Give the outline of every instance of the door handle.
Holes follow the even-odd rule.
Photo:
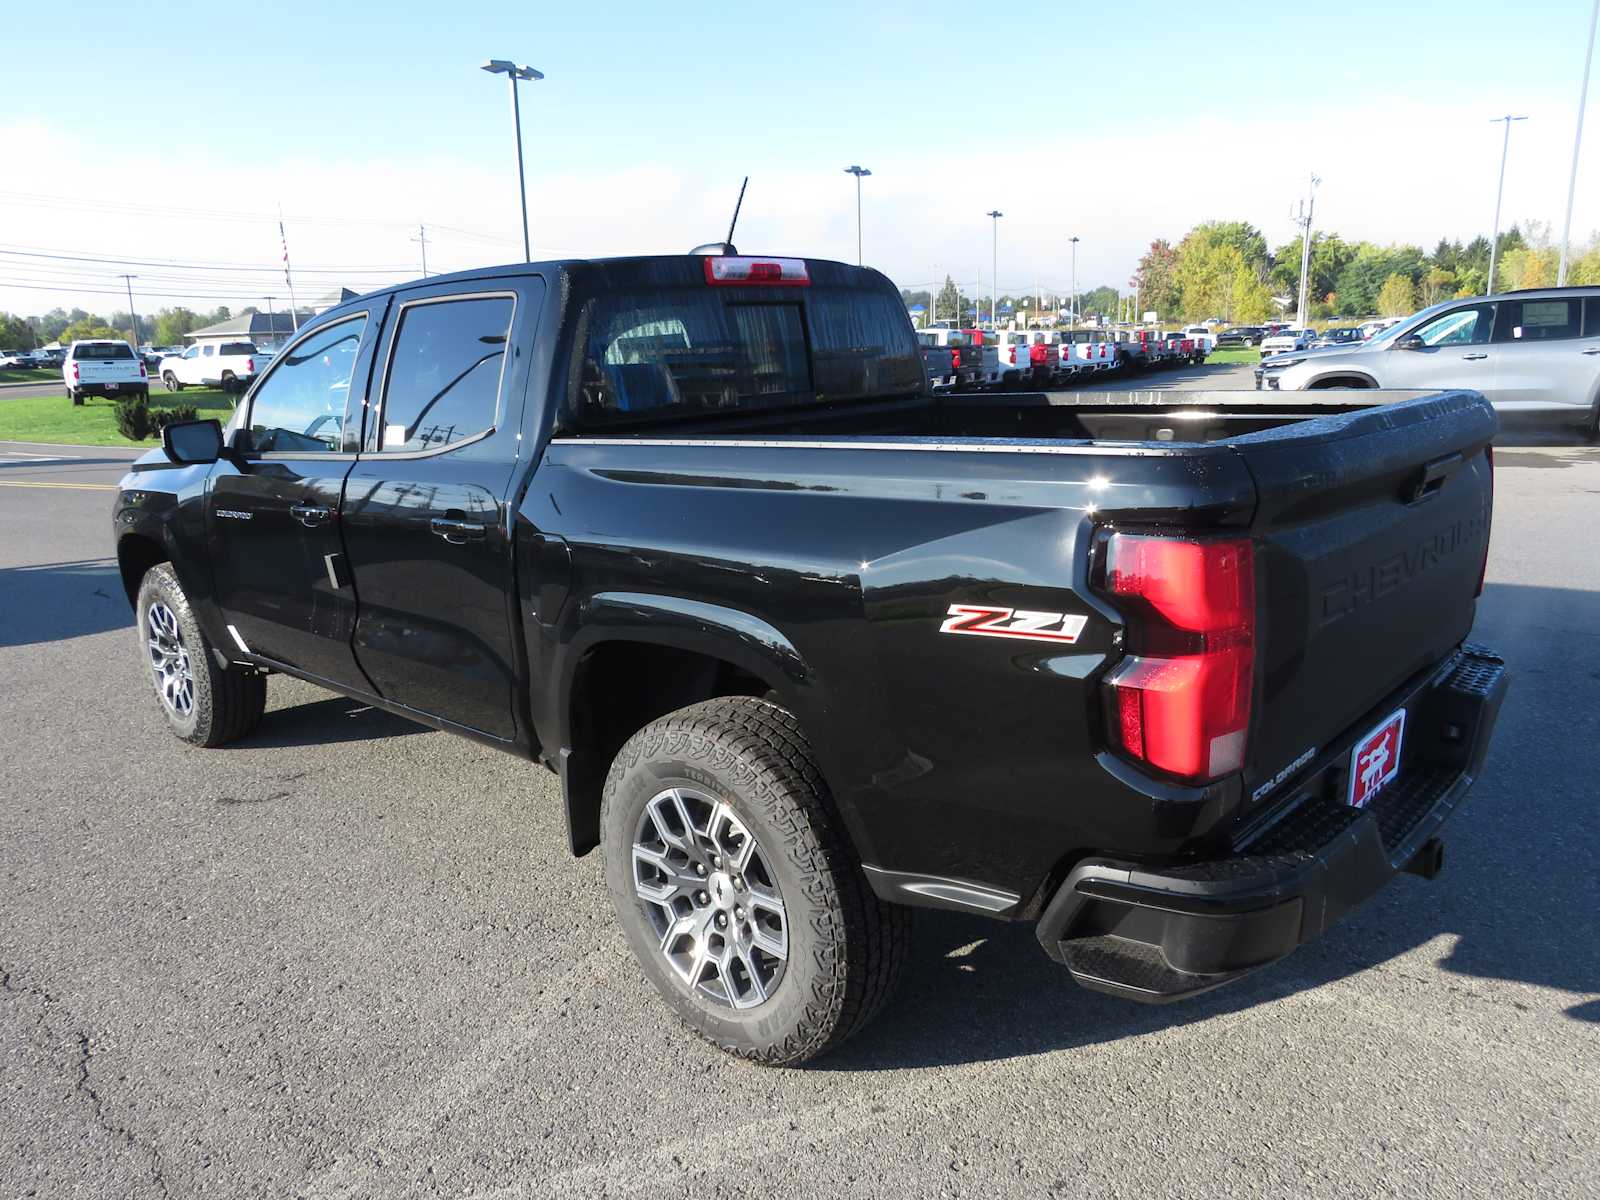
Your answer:
[[[481,523],[452,518],[437,518],[431,518],[430,527],[433,533],[452,544],[459,545],[471,541],[483,540],[486,534],[486,526]]]
[[[323,524],[332,516],[332,510],[325,507],[309,504],[297,504],[290,507],[291,514],[303,525],[309,528],[314,528]]]
[[[1473,353],[1463,355],[1463,359],[1466,361],[1471,361],[1482,360],[1488,358],[1487,353]]]
[[[1582,354],[1590,356],[1600,355],[1600,347],[1592,347],[1581,351]]]

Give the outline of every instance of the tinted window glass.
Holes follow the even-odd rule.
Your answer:
[[[1419,327],[1413,332],[1428,347],[1479,344],[1489,342],[1495,306],[1486,304],[1469,308],[1452,310]]]
[[[256,352],[256,347],[251,342],[235,342],[222,344],[219,353],[223,355],[250,355]]]
[[[494,427],[501,377],[515,304],[510,296],[453,300],[414,305],[404,310],[395,339],[388,372],[380,449],[391,452],[432,450],[479,435]]]
[[[1576,299],[1559,298],[1507,302],[1499,340],[1513,342],[1535,341],[1578,337],[1581,314],[1580,305]]]
[[[607,293],[590,302],[587,313],[588,332],[576,399],[579,418],[587,423],[625,420],[641,416],[703,413],[916,393],[925,385],[918,343],[903,305],[893,293],[813,286],[801,297],[770,302],[745,298],[726,289],[666,288]]]
[[[275,360],[274,368],[255,392],[248,419],[253,451],[340,451],[348,396],[366,316],[362,315],[337,322],[311,334]]]
[[[132,349],[126,343],[113,343],[111,344],[87,344],[76,346],[74,353],[75,360],[103,360],[130,359],[134,357]]]

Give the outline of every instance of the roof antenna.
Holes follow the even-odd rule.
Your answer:
[[[742,204],[743,197],[748,183],[748,176],[744,176],[742,183],[725,243],[728,248],[728,253],[733,254],[737,253],[732,241],[735,227]]]
[[[696,255],[737,255],[738,252],[732,241],[735,228],[748,182],[748,176],[744,176],[726,240],[722,243],[708,243],[697,246],[689,252]]]

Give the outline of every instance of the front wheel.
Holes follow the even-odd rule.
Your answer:
[[[910,912],[877,899],[847,841],[809,746],[793,715],[764,699],[733,697],[704,702],[665,716],[636,733],[617,755],[606,780],[601,816],[608,888],[627,939],[646,976],[678,1016],[693,1030],[728,1053],[767,1065],[796,1065],[835,1048],[874,1016],[898,985],[909,943]]]
[[[220,665],[198,624],[183,589],[169,563],[153,567],[143,578],[137,598],[138,633],[141,651],[160,707],[174,735],[196,746],[215,747],[246,735],[258,725],[265,707],[266,676],[244,668]]]
[[[163,374],[162,381],[169,391],[176,392],[181,392],[185,385],[179,381],[175,374],[169,371]]]

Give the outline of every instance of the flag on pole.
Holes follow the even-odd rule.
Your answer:
[[[295,301],[290,268],[290,261],[284,224],[280,214],[279,224],[283,266],[291,304],[291,321],[292,327],[297,333],[298,327],[297,305]]]

